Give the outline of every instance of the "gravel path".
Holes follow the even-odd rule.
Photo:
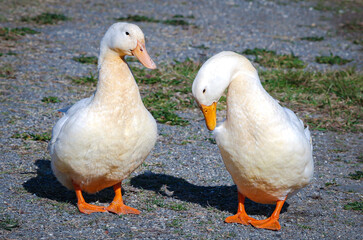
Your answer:
[[[69,105],[82,98],[90,95],[94,88],[71,84],[70,78],[96,72],[96,66],[77,63],[71,59],[82,54],[97,56],[100,38],[116,18],[137,14],[161,20],[171,19],[175,15],[194,16],[186,19],[195,26],[175,26],[159,23],[138,22],[147,39],[148,52],[157,64],[190,58],[202,62],[209,57],[223,50],[232,50],[237,52],[256,47],[274,50],[281,54],[293,53],[309,64],[307,68],[322,70],[339,68],[334,66],[315,63],[315,56],[332,54],[354,60],[343,67],[355,66],[360,71],[363,65],[362,45],[352,43],[355,36],[340,32],[338,19],[333,11],[318,11],[313,8],[317,3],[313,1],[220,1],[214,0],[172,1],[118,1],[114,0],[98,1],[39,1],[1,1],[0,27],[31,27],[41,33],[33,35],[26,35],[17,40],[0,41],[1,69],[11,69],[6,78],[1,77],[0,134],[0,239],[222,239],[270,239],[274,238],[291,239],[362,239],[362,211],[344,210],[346,204],[356,201],[362,202],[363,191],[361,181],[349,178],[349,174],[362,169],[362,133],[313,132],[315,171],[314,181],[285,204],[280,219],[282,230],[278,232],[256,229],[250,226],[223,223],[224,218],[235,213],[237,209],[237,190],[224,166],[217,147],[213,142],[198,109],[179,112],[192,123],[186,127],[158,124],[159,136],[156,146],[143,165],[139,168],[123,183],[124,199],[127,204],[142,211],[140,216],[119,216],[107,213],[84,215],[77,211],[75,194],[61,186],[52,174],[46,142],[27,140],[12,137],[15,133],[29,132],[48,133],[59,117],[54,110]],[[22,16],[34,16],[44,12],[61,12],[72,19],[55,25],[40,25],[19,21]],[[247,212],[254,217],[262,219],[270,215],[275,207],[246,201]],[[84,195],[89,202],[104,205],[112,201],[113,193],[110,188],[95,195]],[[55,95],[62,102],[51,104],[42,103],[41,98]],[[311,42],[299,39],[307,36],[325,36],[325,41]],[[224,114],[219,113],[220,121]]]

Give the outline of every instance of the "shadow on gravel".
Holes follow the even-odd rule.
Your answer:
[[[223,211],[227,211],[233,214],[235,214],[237,210],[237,206],[238,202],[237,198],[237,190],[236,186],[198,186],[190,183],[183,179],[163,174],[157,174],[150,172],[146,172],[142,174],[132,178],[129,183],[134,187],[153,191],[161,195],[171,197],[183,201],[200,204],[203,207],[213,207]],[[248,199],[247,198],[245,204],[247,213],[251,215],[262,215],[269,217],[275,209],[275,205],[258,204]],[[286,203],[282,209],[281,213],[286,212],[289,205],[290,204]],[[167,191],[171,193],[170,195],[165,192],[165,186]]]
[[[46,198],[60,202],[66,202],[71,203],[76,206],[77,202],[75,192],[69,190],[59,183],[56,178],[53,174],[49,160],[42,159],[38,159],[35,163],[37,167],[37,176],[26,181],[23,185],[26,190],[30,193],[34,194],[39,197]],[[84,198],[88,202],[94,202],[98,201],[103,203],[105,202],[110,203],[115,195],[111,187],[107,189],[103,190],[96,194],[91,194],[83,193]]]

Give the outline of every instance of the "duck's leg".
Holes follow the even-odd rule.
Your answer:
[[[244,202],[246,197],[239,192],[238,193],[238,209],[237,214],[226,218],[225,221],[225,222],[230,223],[238,223],[246,225],[250,225],[249,221],[254,220],[256,220],[253,218],[248,216],[245,210]]]
[[[75,190],[78,202],[77,204],[79,211],[86,214],[90,214],[94,212],[107,212],[105,208],[101,206],[98,206],[86,203],[83,197],[81,188],[77,184],[73,183],[74,189]]]
[[[272,230],[280,230],[281,228],[281,227],[278,221],[279,219],[279,215],[284,203],[286,200],[286,196],[285,199],[277,201],[276,207],[274,211],[270,217],[264,220],[256,220],[250,221],[250,224],[257,228],[262,228]]]
[[[119,215],[124,214],[140,214],[140,211],[136,209],[125,205],[123,202],[121,190],[121,182],[114,185],[113,188],[115,192],[115,196],[112,203],[106,208],[107,211],[115,213]]]

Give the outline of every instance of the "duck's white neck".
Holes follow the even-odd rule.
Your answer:
[[[98,82],[97,87],[93,101],[100,104],[104,106],[111,105],[129,104],[133,104],[141,102],[141,98],[136,84],[133,76],[126,62],[123,57],[121,57],[115,52],[107,48],[101,49],[99,60],[99,78]]]
[[[255,128],[258,128],[264,126],[275,116],[277,112],[281,111],[281,108],[277,102],[266,92],[261,83],[257,74],[247,74],[242,69],[241,71],[237,71],[231,79],[228,90],[227,99],[227,121],[232,125],[243,125]]]

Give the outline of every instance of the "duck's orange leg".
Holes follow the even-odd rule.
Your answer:
[[[286,198],[283,200],[281,200],[277,201],[276,207],[274,211],[270,217],[264,220],[256,220],[250,221],[250,224],[257,228],[262,228],[272,230],[280,230],[281,228],[281,227],[278,221],[279,219],[279,215],[283,205],[286,200]]]
[[[81,188],[80,187],[80,186],[74,183],[73,182],[74,190],[75,190],[78,202],[77,204],[79,211],[86,214],[90,214],[94,212],[107,212],[105,208],[103,207],[90,204],[86,203],[83,197]]]
[[[253,218],[248,216],[245,210],[244,202],[245,200],[245,196],[238,192],[238,209],[237,214],[226,218],[225,221],[225,222],[230,223],[238,223],[246,225],[247,225],[251,224],[248,222],[252,220],[257,220]]]
[[[136,209],[125,205],[123,202],[121,190],[121,182],[119,183],[114,185],[113,188],[115,192],[115,196],[112,203],[106,208],[107,211],[115,213],[119,215],[124,214],[140,214],[140,211]]]

